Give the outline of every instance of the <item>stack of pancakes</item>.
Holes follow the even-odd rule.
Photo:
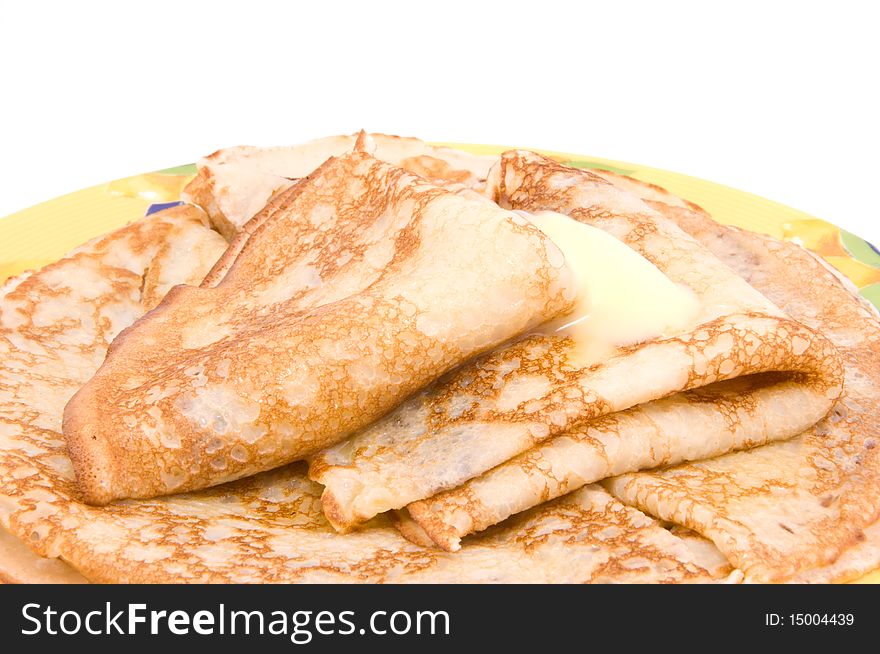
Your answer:
[[[717,225],[704,211],[661,190],[612,173],[571,168],[526,150],[484,158],[412,139],[362,134],[287,148],[230,148],[202,160],[182,204],[136,221],[0,288],[0,577],[13,581],[184,582],[609,582],[846,581],[880,566],[880,412],[880,318],[838,274],[800,246]],[[632,340],[608,335],[600,348],[570,327],[619,289],[612,270],[598,267],[585,290],[575,249],[541,229],[537,217],[547,212],[595,230],[693,301],[681,320]],[[647,299],[628,295],[616,303],[624,325],[642,320]]]

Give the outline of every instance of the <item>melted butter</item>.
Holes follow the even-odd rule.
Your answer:
[[[559,334],[572,337],[576,343],[569,363],[584,367],[611,357],[617,348],[676,334],[691,326],[699,310],[699,302],[693,291],[672,281],[652,263],[624,243],[605,231],[579,222],[566,215],[550,211],[531,213],[517,211],[550,238],[561,250],[576,279],[577,293],[574,310],[541,326],[538,332]]]

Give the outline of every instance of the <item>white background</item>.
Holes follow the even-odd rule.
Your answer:
[[[687,173],[760,194],[837,223],[880,244],[880,215],[876,197],[880,143],[880,40],[871,2],[737,2],[723,7],[711,2],[452,2],[249,2],[4,3],[0,22],[0,215],[103,181],[191,161],[218,148],[236,144],[285,144],[363,128],[439,140],[541,147],[623,160]]]

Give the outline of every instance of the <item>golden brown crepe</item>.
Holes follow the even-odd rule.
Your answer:
[[[311,459],[310,476],[324,485],[323,508],[331,522],[343,531],[381,512],[409,505],[411,516],[441,547],[456,550],[460,538],[537,504],[613,474],[709,456],[798,434],[824,416],[841,391],[842,367],[835,347],[821,334],[789,318],[678,227],[631,194],[584,170],[575,170],[530,152],[505,152],[490,187],[500,205],[528,211],[554,210],[611,233],[659,267],[670,279],[694,290],[701,308],[690,326],[678,333],[623,348],[599,363],[579,363],[572,338],[534,333],[455,371],[351,438],[320,453]],[[695,392],[641,409],[634,406],[717,382],[769,372],[744,390],[734,386],[727,398]],[[559,434],[565,435],[534,454],[521,454]],[[609,416],[594,429],[590,420]]]
[[[216,229],[231,241],[250,218],[257,214],[274,194],[290,187],[295,180],[308,175],[331,156],[338,156],[351,150],[359,135],[326,137],[295,146],[262,148],[249,146],[226,148],[198,161],[198,175],[183,192],[184,199],[204,208]],[[468,187],[479,187],[496,157],[479,156],[448,148],[431,146],[418,139],[370,133],[364,140],[367,151],[381,161],[394,164],[439,184],[458,184]]]
[[[407,505],[409,514],[435,544],[449,551],[457,551],[464,536],[487,528],[515,514],[575,490],[589,483],[628,471],[662,467],[685,461],[706,459],[728,451],[762,445],[770,440],[791,438],[802,431],[803,425],[790,417],[800,414],[803,395],[789,374],[765,373],[738,378],[687,391],[604,416],[575,427],[538,445],[455,488]]]
[[[101,369],[74,396],[65,409],[64,432],[84,497],[95,504],[123,497],[146,497],[201,488],[254,474],[300,459],[338,441],[382,415],[408,395],[461,362],[566,310],[573,299],[571,276],[557,247],[527,221],[486,201],[463,198],[359,151],[329,160],[307,178],[277,196],[244,229],[200,287],[176,286],[151,313],[116,338]]]
[[[827,418],[795,439],[670,469],[627,475],[610,481],[609,489],[624,501],[665,519],[688,526],[711,540],[750,579],[758,581],[781,580],[793,576],[801,580],[849,580],[880,566],[880,551],[876,523],[880,514],[880,417],[875,407],[880,387],[880,320],[875,309],[862,300],[850,283],[800,246],[717,225],[704,213],[670,208],[665,212],[735,270],[794,317],[829,336],[843,355],[847,388]]]

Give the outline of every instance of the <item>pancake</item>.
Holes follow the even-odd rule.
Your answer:
[[[190,205],[174,209],[174,215],[189,215],[193,217],[193,221],[182,223],[177,234],[172,238],[165,239],[150,263],[143,277],[142,302],[144,309],[150,310],[156,307],[173,286],[180,284],[197,285],[201,283],[220,257],[227,250],[227,244],[224,238],[214,231],[205,229],[208,224],[207,218],[199,208]]]
[[[816,447],[811,431],[791,443],[801,454],[788,462],[770,447],[733,456],[723,475],[716,476],[721,466],[709,461],[686,468],[690,473],[681,478],[671,471],[628,476],[623,479],[664,479],[662,490],[642,499],[633,488],[617,497],[636,505],[663,519],[695,525],[697,516],[713,521],[718,545],[730,539],[726,530],[736,534],[736,544],[725,549],[734,561],[760,561],[768,557],[768,565],[751,567],[748,578],[755,581],[782,580],[800,583],[851,582],[880,567],[880,522],[874,521],[871,505],[877,497],[876,468],[871,465],[850,481],[848,470],[837,475],[844,511],[829,511],[829,494],[816,501],[793,501],[787,493],[809,478],[813,460],[837,459]],[[704,211],[656,186],[604,171],[593,171],[619,187],[637,195],[695,237],[749,281],[794,316],[822,331],[832,328],[830,336],[844,353],[857,341],[864,346],[847,356],[847,379],[859,378],[862,397],[876,397],[876,387],[865,387],[864,381],[878,378],[869,351],[875,341],[876,310],[860,299],[855,288],[835,271],[798,246],[717,225]],[[475,517],[503,509],[501,515],[515,514],[517,497],[523,509],[533,504],[537,485],[542,501],[578,487],[589,465],[597,463],[589,450],[577,452],[577,433],[555,438],[464,486],[471,492],[458,508]],[[854,453],[879,434],[875,413],[867,402],[860,407],[858,435],[852,437],[853,421],[842,424],[835,414],[815,428],[819,432],[838,432],[839,441],[851,441]],[[626,428],[639,426],[627,414],[656,411],[653,403],[592,422],[583,430],[588,446],[620,436]],[[455,522],[443,518],[443,501],[435,513],[422,516],[422,524],[434,524],[436,539],[452,547],[463,534],[455,530]],[[613,456],[620,461],[657,448],[655,425],[631,431],[635,447],[624,456],[616,449]],[[777,504],[776,518],[795,532],[777,543],[781,527],[767,517],[756,523],[751,515],[760,503],[761,508]],[[700,426],[699,413],[680,417],[691,437]],[[834,337],[842,324],[862,325],[863,338],[852,334]],[[755,467],[743,463],[753,457],[764,463],[764,471],[782,469],[774,475],[754,475]],[[722,404],[718,407],[725,423],[737,415]],[[492,493],[491,480],[502,481],[507,475],[504,491]],[[717,508],[711,507],[719,496],[731,495]],[[718,383],[696,392],[701,394],[722,386]],[[755,405],[747,414],[764,416]],[[510,464],[518,460],[531,463],[519,468]],[[839,306],[852,314],[841,320]],[[710,493],[693,493],[701,487],[712,488]],[[431,500],[415,504],[430,510]],[[851,369],[855,361],[869,369]],[[697,398],[679,408],[686,412]],[[821,486],[813,485],[812,493],[821,493]],[[603,422],[614,427],[603,432]],[[745,471],[735,476],[732,470],[741,468]],[[667,508],[666,501],[671,500],[676,508]],[[619,480],[608,485],[617,490]],[[815,531],[803,540],[804,531]],[[680,401],[677,396],[661,402]],[[721,519],[720,512],[732,512]],[[715,433],[724,433],[723,425]]]
[[[669,279],[692,290],[700,307],[690,323],[678,331],[617,349],[604,358],[583,363],[576,338],[536,332],[454,371],[351,438],[311,458],[310,476],[326,486],[322,500],[326,516],[342,532],[377,514],[409,505],[411,516],[439,546],[455,551],[462,536],[500,521],[511,514],[613,474],[709,456],[798,434],[824,417],[842,390],[842,364],[835,347],[822,334],[792,319],[668,219],[636,197],[588,171],[569,168],[530,152],[512,151],[502,155],[499,167],[490,175],[488,191],[500,205],[527,212],[556,211],[608,232],[658,267]],[[648,408],[631,407],[711,384],[771,372],[738,385],[682,395]],[[563,471],[535,458],[513,459],[556,435],[565,435],[544,450]],[[590,429],[590,421],[605,416],[598,430],[614,440],[612,447]]]
[[[4,485],[0,500],[0,523],[8,527],[12,513],[24,507],[35,516],[42,513],[39,484],[31,497],[25,498],[14,485],[30,478],[41,466],[64,478],[73,471],[60,435],[62,405],[95,370],[113,337],[149,307],[160,285],[203,278],[226,246],[222,238],[207,227],[207,216],[196,207],[182,205],[80,246],[65,258],[38,271],[11,278],[0,287],[0,434]],[[53,556],[41,557],[3,528],[0,532],[0,580],[24,582],[79,583],[83,577]],[[54,451],[40,459],[38,450],[29,443],[28,436],[47,440]],[[33,530],[23,539],[25,543],[39,541],[39,531]]]
[[[462,537],[487,528],[515,514],[571,492],[587,484],[629,471],[656,468],[692,460],[706,459],[729,451],[762,445],[772,439],[792,438],[802,432],[803,424],[791,417],[798,415],[804,395],[787,374],[764,373],[716,383],[643,404],[584,423],[546,441],[472,479],[460,486],[408,505],[407,510],[434,543],[449,551],[458,551]]]
[[[642,513],[621,504],[596,485],[542,506],[480,536],[463,552],[452,554],[416,545],[403,538],[385,516],[374,521],[368,529],[340,537],[320,513],[320,487],[307,479],[303,466],[295,465],[195,493],[98,507],[81,504],[71,497],[55,496],[52,502],[65,518],[52,547],[93,583],[664,583],[738,582],[742,576],[707,542],[677,535]]]
[[[848,580],[880,566],[880,544],[876,523],[880,510],[880,416],[876,410],[880,376],[880,320],[875,309],[859,297],[853,286],[811,253],[796,245],[720,226],[703,213],[669,206],[665,212],[751,283],[796,318],[827,335],[841,351],[846,371],[846,390],[826,419],[793,440],[669,469],[626,475],[612,480],[607,486],[617,497],[652,514],[689,527],[713,541],[724,554],[752,580]]]
[[[329,158],[350,151],[355,144],[358,135],[326,137],[295,146],[266,148],[242,146],[223,149],[199,161],[197,177],[184,189],[183,198],[205,209],[216,229],[231,241],[248,220],[258,213],[275,193],[288,189],[295,180],[306,176]],[[382,161],[396,165],[441,185],[452,184],[475,187],[485,181],[489,169],[496,158],[473,155],[454,149],[430,146],[418,139],[372,133],[367,140],[368,151]]]
[[[823,291],[805,294],[803,290],[813,285],[812,273],[818,271],[819,289],[831,288],[833,300],[855,309],[861,304],[871,314],[876,314],[876,308],[863,300],[851,283],[823,261],[793,244],[779,244],[773,240],[732,228],[721,228],[698,206],[677,197],[660,187],[607,171],[597,170],[596,174],[640,197],[651,206],[668,217],[731,265],[736,268],[758,288],[787,308],[792,315],[805,316],[824,331],[823,312],[834,305],[817,302]],[[844,530],[855,534],[852,542],[832,549],[838,553],[817,558],[826,563],[809,567],[802,560],[797,563],[802,570],[784,580],[797,583],[841,583],[860,579],[865,575],[880,568],[880,522],[870,522],[870,513],[856,518],[855,525],[867,525],[853,530],[851,525],[844,525]],[[791,268],[784,270],[772,262],[776,248],[792,257],[787,262]],[[835,533],[840,527],[827,520],[823,526]],[[769,263],[770,274],[760,274],[759,267]],[[868,497],[875,497],[875,488],[868,484]],[[860,375],[859,371],[851,371],[848,364],[847,377]],[[840,520],[851,520],[851,515],[841,514]],[[774,286],[784,280],[784,288]],[[810,281],[801,288],[801,281]],[[816,269],[814,259],[820,264]]]
[[[182,285],[173,288],[157,307],[115,339],[101,368],[73,397],[64,411],[64,432],[84,499],[95,504],[127,497],[147,497],[208,487],[299,460],[339,441],[379,417],[415,391],[462,362],[565,311],[573,302],[572,276],[555,244],[522,218],[487,201],[465,198],[358,150],[326,162],[306,178],[276,196],[243,230],[199,287]]]

